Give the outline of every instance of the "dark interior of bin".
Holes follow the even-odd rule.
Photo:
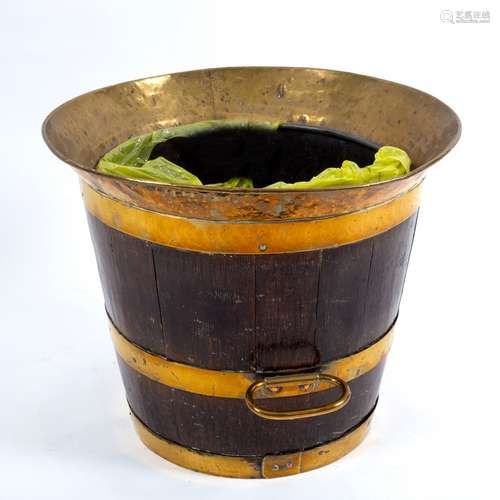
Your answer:
[[[331,129],[297,124],[283,124],[276,130],[234,128],[217,130],[200,133],[186,138],[178,137],[155,146],[149,159],[162,156],[198,176],[204,184],[222,182],[232,177],[250,177],[257,188],[266,186],[277,181],[294,182],[307,180],[329,167],[339,167],[345,159],[354,161],[361,167],[372,163],[379,146],[364,139]]]

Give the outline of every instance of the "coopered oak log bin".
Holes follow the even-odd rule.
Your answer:
[[[115,85],[77,97],[54,110],[43,124],[43,135],[50,149],[79,173],[113,338],[134,425],[144,444],[159,455],[181,466],[216,475],[247,478],[271,478],[294,474],[326,465],[349,452],[364,439],[377,402],[379,385],[397,314],[416,224],[421,186],[428,167],[449,152],[460,136],[460,121],[452,110],[436,98],[412,88],[379,79],[336,71],[298,68],[245,67],[201,70],[160,76]],[[94,170],[101,155],[128,138],[160,128],[210,119],[240,119],[287,122],[288,144],[270,152],[264,139],[245,151],[245,161],[237,162],[241,144],[232,137],[212,142],[209,137],[197,144],[197,158],[189,168],[203,180],[215,182],[255,169],[265,157],[266,167],[261,182],[308,179],[304,169],[319,171],[343,159],[362,161],[378,145],[394,145],[407,151],[413,161],[412,171],[405,177],[373,184],[306,191],[293,190],[225,189],[160,184],[108,176]],[[186,142],[169,154],[188,157],[194,143]]]

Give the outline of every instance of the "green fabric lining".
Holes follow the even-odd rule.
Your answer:
[[[203,185],[199,178],[182,167],[162,157],[149,160],[151,153],[156,145],[175,137],[188,137],[192,135],[213,130],[241,128],[252,128],[276,130],[281,122],[259,122],[224,120],[213,120],[162,129],[127,140],[105,154],[99,162],[96,169],[101,172],[120,177],[170,184],[199,186]],[[411,161],[406,152],[394,146],[382,146],[376,154],[373,164],[361,168],[354,162],[345,160],[340,167],[330,167],[308,180],[292,183],[276,182],[262,189],[313,189],[352,185],[367,184],[387,180],[409,174]],[[222,188],[253,188],[253,180],[243,177],[234,177],[224,182],[206,185],[207,187]]]

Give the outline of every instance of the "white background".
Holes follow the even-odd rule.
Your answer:
[[[0,491],[0,499],[134,499],[138,498],[271,499],[277,498],[394,499],[497,499],[499,391],[499,305],[498,230],[499,177],[498,74],[499,21],[494,2],[408,2],[260,1],[32,1],[10,0],[2,2],[1,33],[1,230]],[[188,471],[163,461],[142,446],[132,430],[105,319],[101,291],[75,172],[50,154],[41,139],[40,128],[44,116],[63,101],[95,88],[140,77],[199,68],[234,65],[282,65],[321,67],[362,73],[402,82],[433,94],[454,108],[464,123],[461,143],[428,175],[394,346],[388,362],[379,405],[370,435],[356,451],[333,465],[297,476],[269,481],[220,479]],[[441,10],[490,10],[492,24],[445,24],[439,20]]]

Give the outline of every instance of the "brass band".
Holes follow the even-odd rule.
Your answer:
[[[207,396],[244,399],[249,387],[263,378],[256,373],[205,369],[169,360],[161,356],[150,353],[128,340],[110,323],[111,336],[117,353],[122,360],[133,369],[152,380],[176,389]],[[381,339],[367,348],[350,356],[339,359],[318,367],[314,373],[303,373],[302,378],[320,374],[336,377],[345,382],[352,380],[371,370],[381,362],[389,352],[393,337],[393,326]],[[331,382],[318,377],[317,382],[308,384],[303,382],[292,384],[284,390],[277,391],[263,387],[253,393],[252,398],[257,399],[303,395],[324,390],[331,388]]]
[[[284,454],[268,455],[263,458],[220,455],[196,450],[185,447],[159,436],[143,424],[135,415],[131,413],[135,429],[144,445],[158,455],[180,466],[204,473],[220,476],[238,478],[274,478],[297,474],[318,468],[328,464],[342,457],[351,451],[362,442],[368,432],[372,417],[373,411],[362,423],[340,438],[307,450]]]
[[[221,222],[173,216],[130,206],[99,193],[82,180],[81,184],[83,197],[88,211],[105,224],[129,235],[158,244],[180,249],[213,253],[252,254],[298,252],[333,247],[353,243],[376,235],[398,225],[412,215],[418,209],[420,194],[420,185],[384,204],[372,207],[368,209],[334,217],[292,222]]]

